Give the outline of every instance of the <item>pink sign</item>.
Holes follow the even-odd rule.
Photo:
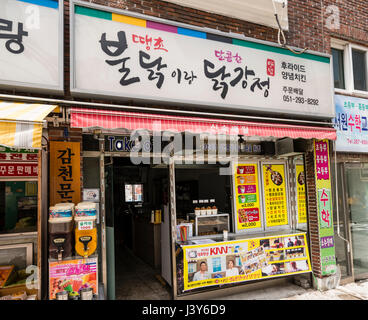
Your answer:
[[[320,142],[315,142],[316,166],[317,178],[319,180],[329,180],[329,163],[328,146],[326,141],[318,141]]]
[[[239,194],[252,193],[256,193],[256,185],[240,185],[242,186],[238,186],[238,192]]]

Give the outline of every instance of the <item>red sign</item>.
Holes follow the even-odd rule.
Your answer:
[[[24,163],[16,162],[12,163],[6,162],[0,162],[0,177],[37,177],[38,173],[38,164],[36,163],[32,163],[22,162]]]
[[[275,61],[271,59],[267,59],[267,75],[272,76],[276,75],[275,74]]]

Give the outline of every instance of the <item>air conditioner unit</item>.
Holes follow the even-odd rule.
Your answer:
[[[284,139],[277,140],[275,144],[275,152],[276,156],[288,157],[302,154],[306,151],[307,147],[307,141],[303,139],[299,139],[283,138]]]

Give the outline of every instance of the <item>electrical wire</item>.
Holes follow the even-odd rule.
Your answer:
[[[289,50],[295,54],[302,54],[308,50],[309,48],[307,47],[300,51],[296,51],[286,44],[286,38],[281,26],[277,12],[275,4],[275,0],[272,0],[272,2],[274,9],[274,14],[278,27],[278,42],[280,46]],[[285,8],[285,1],[283,1],[282,4],[282,8]],[[283,17],[284,16],[281,16],[281,21]],[[282,40],[281,42],[281,37],[279,36],[282,36]]]

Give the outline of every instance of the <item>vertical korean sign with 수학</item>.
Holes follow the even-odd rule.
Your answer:
[[[63,91],[63,1],[55,0],[0,0],[0,87],[11,88],[17,87],[27,90],[53,92],[58,93]]]
[[[336,269],[336,264],[333,219],[332,204],[331,193],[331,180],[329,150],[328,140],[314,140],[314,154],[315,168],[316,190],[318,209],[319,238],[320,242],[320,252],[322,275],[327,275],[335,273]]]
[[[71,57],[71,91],[74,96],[92,95],[140,101],[161,102],[226,109],[256,110],[262,112],[307,115],[315,117],[330,118],[335,114],[331,92],[333,88],[330,64],[330,57],[306,53],[299,55],[293,54],[289,50],[267,44],[220,36],[188,28],[163,23],[120,14],[118,10],[107,8],[103,11],[92,4],[83,4],[79,2],[71,5],[71,32],[72,36]]]
[[[52,206],[58,203],[72,203],[76,204],[80,202],[81,195],[80,186],[80,142],[72,142],[50,141],[50,205]]]

